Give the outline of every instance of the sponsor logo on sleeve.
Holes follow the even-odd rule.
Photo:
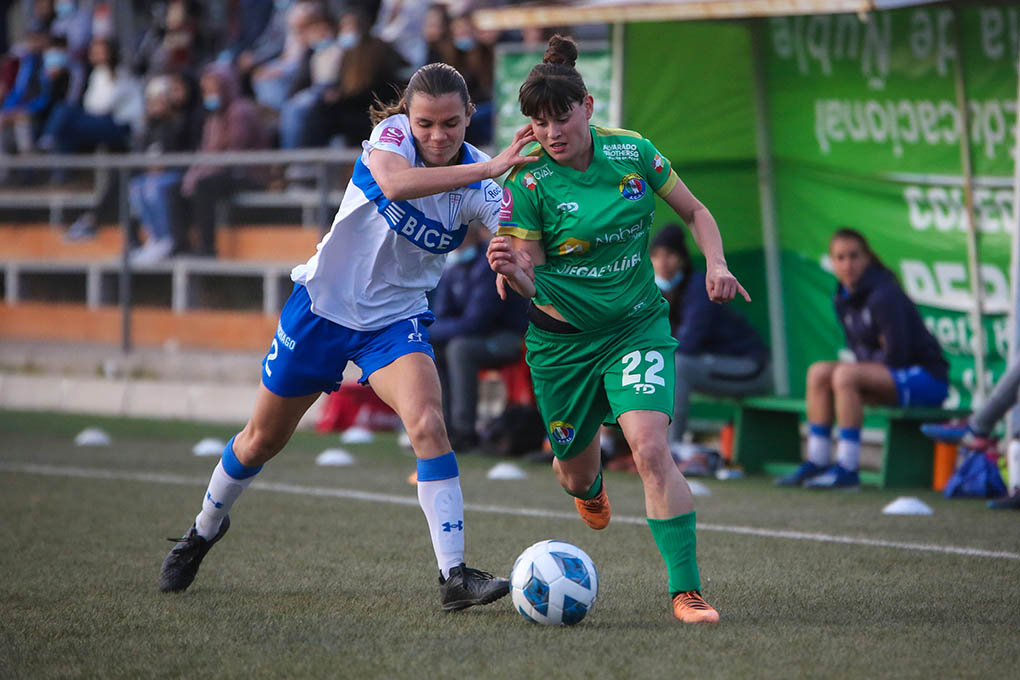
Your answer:
[[[512,194],[508,188],[503,188],[502,198],[499,211],[499,220],[502,222],[512,222],[513,206],[513,199]]]
[[[653,158],[653,166],[654,170],[658,173],[662,172],[664,168],[664,158],[659,154],[657,152]]]
[[[400,146],[404,139],[404,132],[400,129],[396,127],[385,127],[383,130],[378,141],[391,143]]]
[[[525,187],[532,191],[536,190],[537,182],[534,176],[530,172],[524,174],[523,179],[523,183]]]
[[[502,191],[498,184],[490,182],[484,187],[484,197],[486,202],[496,202],[501,200],[502,196]]]

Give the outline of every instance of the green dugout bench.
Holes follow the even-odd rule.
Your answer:
[[[691,416],[725,421],[730,419],[734,424],[734,460],[749,474],[764,473],[778,476],[790,471],[802,461],[800,423],[806,416],[806,405],[803,399],[776,397],[753,397],[742,399],[711,399],[700,395],[692,400]],[[861,482],[883,488],[900,487],[931,487],[933,472],[933,442],[921,433],[920,424],[926,422],[936,422],[968,415],[970,410],[933,408],[910,408],[865,406],[865,427],[883,430],[884,438],[881,467],[878,472],[861,471]]]

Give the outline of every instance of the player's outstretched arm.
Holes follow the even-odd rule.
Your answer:
[[[712,302],[723,303],[732,300],[738,292],[750,303],[751,297],[729,270],[726,262],[720,233],[716,221],[709,211],[690,191],[680,180],[664,199],[688,226],[706,259],[706,287],[709,298]]]
[[[534,266],[537,259],[540,265],[544,260],[544,254],[539,241],[528,241],[506,236],[497,236],[490,240],[487,252],[490,267],[498,274],[496,286],[501,299],[506,299],[506,285],[509,284],[513,289],[526,298],[534,297],[537,291],[534,284]]]
[[[523,148],[536,140],[529,124],[517,130],[510,145],[494,158],[484,162],[422,168],[412,167],[409,161],[401,155],[377,148],[370,153],[369,160],[372,175],[387,199],[392,201],[412,199],[445,192],[486,179],[500,176],[514,166],[535,161],[538,157],[521,155]]]

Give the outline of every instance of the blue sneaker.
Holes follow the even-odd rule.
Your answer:
[[[820,474],[813,477],[804,483],[805,488],[822,489],[829,489],[834,488],[849,489],[858,488],[860,485],[858,470],[848,470],[835,463]]]
[[[925,423],[921,425],[921,430],[923,434],[930,438],[941,442],[950,443],[959,443],[970,430],[967,421],[963,420],[952,420],[942,423]]]
[[[778,486],[800,486],[810,479],[826,471],[826,468],[815,464],[809,461],[805,461],[792,473],[783,477],[777,478],[774,483]]]

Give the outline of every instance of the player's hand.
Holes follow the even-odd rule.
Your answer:
[[[521,270],[518,260],[519,253],[514,250],[509,238],[504,236],[496,236],[489,241],[486,254],[491,269],[498,274],[496,284],[498,293],[501,299],[506,300],[506,289],[508,277]]]
[[[498,177],[513,167],[525,163],[530,163],[538,160],[538,156],[525,156],[520,154],[525,146],[536,141],[530,122],[516,131],[512,141],[508,147],[488,162],[488,169],[487,176],[492,177]]]
[[[706,275],[706,288],[710,301],[717,303],[723,303],[731,301],[735,296],[739,292],[747,302],[751,302],[750,296],[724,264],[710,266]]]

